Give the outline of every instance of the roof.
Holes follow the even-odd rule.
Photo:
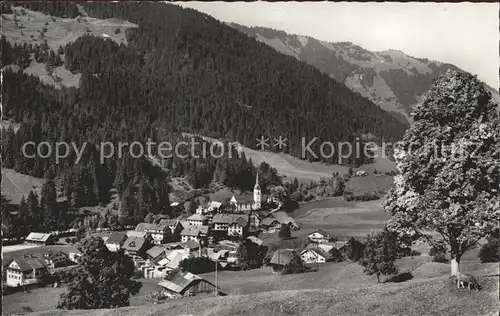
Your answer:
[[[220,208],[222,204],[222,202],[215,201],[211,201],[208,206],[212,208]]]
[[[154,259],[158,257],[164,253],[166,249],[164,247],[160,246],[154,246],[146,252],[147,254],[148,255]]]
[[[183,260],[188,257],[188,255],[184,253],[178,252],[176,252],[174,256],[172,258],[167,264],[167,268],[172,269],[176,269],[179,267],[179,263]]]
[[[316,232],[322,235],[323,236],[329,236],[329,233],[328,233],[322,229],[318,229],[314,231],[309,234],[310,235]]]
[[[186,242],[185,247],[191,249],[198,249],[200,246],[200,244],[194,240],[188,240],[190,241]]]
[[[45,242],[52,236],[51,234],[43,233],[32,232],[26,237],[26,241],[32,241]]]
[[[127,231],[126,234],[129,237],[146,238],[146,236],[149,235],[145,232],[141,231]]]
[[[181,236],[193,236],[198,237],[201,231],[200,231],[199,227],[190,227],[181,231]]]
[[[199,214],[194,214],[187,218],[188,221],[194,221],[192,220],[199,221],[204,221],[208,219],[206,216]]]
[[[316,256],[320,256],[326,259],[332,259],[333,257],[331,254],[320,249],[314,248],[305,248],[301,253],[301,255],[306,252],[311,252]]]
[[[36,269],[46,268],[47,267],[45,262],[40,258],[32,254],[28,254],[30,255],[25,255],[13,258],[11,262],[10,261],[9,266],[14,260],[21,270],[22,271],[26,271]]]
[[[128,237],[124,244],[123,243],[123,248],[130,251],[137,251],[141,250],[145,243],[145,239],[144,238],[134,237]]]
[[[164,280],[161,281],[157,284],[173,292],[181,294],[193,283],[197,281],[203,280],[215,287],[212,283],[205,280],[197,275],[187,272],[178,271],[166,276]]]
[[[269,226],[273,224],[275,222],[279,222],[278,220],[272,217],[268,217],[262,220],[261,225],[265,226]]]
[[[275,251],[272,258],[270,262],[271,264],[282,265],[288,265],[291,261],[293,257],[294,253],[294,251],[290,249],[280,249],[276,251]]]
[[[113,232],[106,241],[106,244],[119,244],[121,245],[127,238],[127,234],[122,232]]]
[[[155,224],[142,222],[143,223],[139,223],[136,227],[135,230],[138,231],[142,231],[140,232],[146,231],[146,229],[150,228],[154,228],[156,226]]]
[[[207,225],[201,225],[203,226],[199,226],[198,229],[199,230],[201,234],[206,235],[207,235],[209,230],[209,226]]]
[[[179,222],[179,220],[175,219],[162,219],[161,221],[160,219],[159,225],[173,226],[175,227]]]
[[[249,215],[241,214],[217,214],[212,218],[212,223],[224,224],[228,224],[237,223],[243,226],[246,226],[249,220]],[[238,218],[239,219],[243,219],[238,222]]]
[[[284,212],[280,211],[272,213],[272,216],[282,224],[291,224],[295,226],[297,226],[294,220]]]
[[[239,196],[233,195],[234,198],[238,204],[252,204],[255,202],[253,196],[249,195],[237,195]]]
[[[248,239],[254,243],[260,246],[263,244],[263,241],[260,239],[254,236],[250,236],[246,238]]]

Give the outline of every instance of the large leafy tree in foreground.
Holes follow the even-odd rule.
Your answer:
[[[438,79],[414,112],[414,125],[407,130],[395,155],[400,175],[395,177],[396,187],[388,193],[384,208],[394,214],[387,224],[389,229],[417,239],[424,239],[432,245],[439,240],[444,241],[451,254],[451,275],[457,275],[460,259],[464,252],[477,244],[479,240],[491,234],[500,219],[499,187],[500,183],[500,126],[497,105],[492,102],[491,95],[483,84],[476,77],[469,74],[450,71]]]
[[[138,293],[142,285],[141,283],[131,279],[134,273],[134,266],[132,260],[121,251],[117,252],[110,252],[105,245],[102,239],[95,237],[90,237],[83,240],[78,248],[82,254],[82,260],[81,265],[83,269],[67,292],[62,294],[58,303],[57,308],[64,309],[87,309],[110,308],[129,306],[129,302],[130,296]]]

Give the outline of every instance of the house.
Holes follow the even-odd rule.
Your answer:
[[[179,220],[175,219],[164,219],[159,222],[160,225],[167,225],[170,230],[170,240],[172,241],[176,241],[180,240],[180,234],[183,228]]]
[[[200,227],[193,226],[183,230],[181,233],[181,241],[183,242],[187,242],[190,240],[194,240],[194,241],[203,243],[203,242],[205,238],[200,228]]]
[[[368,172],[366,171],[360,170],[356,172],[355,175],[356,177],[360,177],[367,176],[368,174]]]
[[[168,275],[161,281],[157,284],[165,290],[165,294],[173,298],[179,298],[183,296],[191,296],[196,295],[201,293],[216,294],[223,296],[226,293],[221,292],[214,284],[206,280],[201,277],[191,273],[187,272],[178,271]]]
[[[271,216],[277,220],[282,225],[287,225],[291,228],[289,229],[297,230],[300,228],[299,227],[293,218],[292,218],[282,211],[279,211],[271,213]]]
[[[261,208],[262,204],[262,199],[261,186],[260,188],[258,172],[256,176],[256,181],[253,192],[253,197],[237,196],[233,195],[230,200],[230,204],[234,207],[236,211],[240,212],[242,211],[257,210]]]
[[[260,224],[260,227],[268,231],[269,232],[273,232],[277,231],[281,228],[281,224],[278,220],[273,217],[267,217],[262,220]]]
[[[126,254],[130,256],[141,256],[145,254],[148,247],[149,247],[149,243],[146,239],[138,237],[128,237],[124,243],[122,247],[125,251]]]
[[[275,272],[280,273],[285,271],[286,269],[292,261],[293,257],[296,255],[293,249],[279,249],[274,252],[269,264],[272,268],[274,273]]]
[[[331,236],[325,231],[321,229],[318,229],[313,232],[307,235],[312,242],[319,243],[325,243],[331,240]]]
[[[159,223],[160,224],[146,223],[142,222],[137,225],[135,230],[139,232],[145,232],[150,235],[154,244],[162,244],[170,240],[170,230],[168,225]]]
[[[192,215],[185,220],[191,225],[194,226],[200,226],[208,224],[208,219],[206,216],[198,214],[194,214]]]
[[[48,268],[53,269],[58,267],[65,266],[68,261],[68,257],[65,253],[61,251],[53,252],[49,250],[49,252],[43,255],[44,259],[45,262]]]
[[[164,258],[165,258],[165,253],[166,249],[165,248],[161,246],[156,245],[154,246],[148,250],[146,252],[147,257],[154,262],[157,262]]]
[[[324,263],[333,259],[332,255],[318,248],[305,248],[300,254],[301,259],[306,263]]]
[[[263,241],[260,239],[254,236],[251,236],[247,237],[247,239],[256,244],[259,246],[262,246],[263,245]]]
[[[249,215],[239,214],[218,214],[214,216],[212,222],[214,231],[226,232],[228,236],[245,236],[248,230],[249,224]]]
[[[81,259],[82,256],[81,253],[75,252],[69,252],[68,257],[71,262],[75,263],[79,263]]]
[[[43,233],[31,232],[26,238],[25,240],[25,244],[46,245],[54,245],[55,241],[55,237],[51,234]]]
[[[11,260],[6,269],[6,285],[12,287],[16,287],[40,283],[43,277],[48,274],[47,266],[44,260],[32,254],[27,254],[27,255],[16,257]]]
[[[105,244],[108,249],[113,252],[116,252],[120,250],[123,244],[126,240],[127,238],[127,234],[122,232],[113,232],[106,241]]]

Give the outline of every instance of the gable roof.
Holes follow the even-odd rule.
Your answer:
[[[181,236],[191,236],[198,237],[200,234],[200,229],[197,227],[190,227],[186,229],[182,229]]]
[[[107,244],[117,244],[121,245],[127,238],[127,234],[122,232],[113,232],[105,242]]]
[[[196,221],[204,221],[208,219],[206,216],[199,214],[194,214],[190,216],[186,219],[189,221],[195,220]]]
[[[228,224],[237,223],[243,226],[246,226],[249,220],[249,215],[241,214],[217,214],[212,218],[212,223],[217,224]],[[241,217],[241,219],[238,223],[238,218],[239,220]]]
[[[272,217],[268,217],[264,219],[263,219],[261,223],[261,225],[266,226],[270,226],[274,223],[276,222],[278,223],[280,222],[276,219]]]
[[[331,235],[322,229],[316,229],[316,230],[308,234],[309,235],[310,235],[317,232],[318,233],[322,235],[323,236],[327,236]]]
[[[147,230],[146,229],[154,228],[157,225],[150,223],[140,222],[142,223],[137,224],[136,228],[134,229],[137,231],[143,232]]]
[[[238,204],[252,204],[255,202],[253,196],[249,195],[237,195],[239,196],[233,195],[234,198]]]
[[[294,220],[284,212],[280,211],[276,212],[273,212],[271,216],[275,218],[277,220],[282,224],[292,224],[293,226],[297,226]]]
[[[326,260],[330,259],[334,258],[333,257],[330,253],[326,252],[321,249],[313,248],[305,248],[301,253],[301,255],[307,252],[311,252],[314,256],[320,256],[326,259]]]
[[[263,243],[264,242],[260,239],[254,236],[250,236],[246,238],[248,239],[259,246],[261,246]]]
[[[155,259],[157,258],[164,253],[166,249],[164,247],[160,246],[154,246],[146,252],[151,258]]]
[[[52,235],[51,234],[43,233],[31,232],[26,238],[26,239],[24,240],[29,241],[46,242]]]
[[[166,225],[170,227],[170,226],[174,226],[174,227],[179,224],[179,220],[175,219],[162,219],[161,221],[160,219],[159,225]]]
[[[291,249],[278,249],[278,250],[274,252],[273,256],[270,262],[271,264],[280,265],[288,265],[291,261],[295,252]]]
[[[164,280],[161,281],[157,284],[173,292],[181,294],[195,281],[204,280],[204,279],[196,275],[189,272],[182,272],[180,270],[176,272],[166,276]],[[211,284],[208,280],[207,282]]]
[[[145,244],[145,240],[144,238],[136,237],[128,237],[124,244],[123,243],[123,248],[130,251],[138,251],[142,249]]]
[[[46,268],[47,266],[45,262],[40,258],[32,254],[28,254],[30,255],[25,255],[16,257],[11,260],[9,264],[9,266],[12,262],[16,262],[16,263],[19,267],[21,271],[27,271],[35,269],[39,269]]]
[[[147,233],[143,231],[138,231],[132,230],[134,231],[127,231],[126,234],[128,237],[145,238],[147,237],[148,233]]]

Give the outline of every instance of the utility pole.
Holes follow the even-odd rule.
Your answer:
[[[316,259],[317,271],[319,271],[319,254],[318,250],[319,252],[318,248],[319,244],[317,242],[316,245],[316,251],[317,249],[316,257],[317,261]]]
[[[217,275],[218,269],[218,258],[217,256],[215,263],[215,287],[216,285],[215,293],[216,298],[218,295],[218,273]]]

